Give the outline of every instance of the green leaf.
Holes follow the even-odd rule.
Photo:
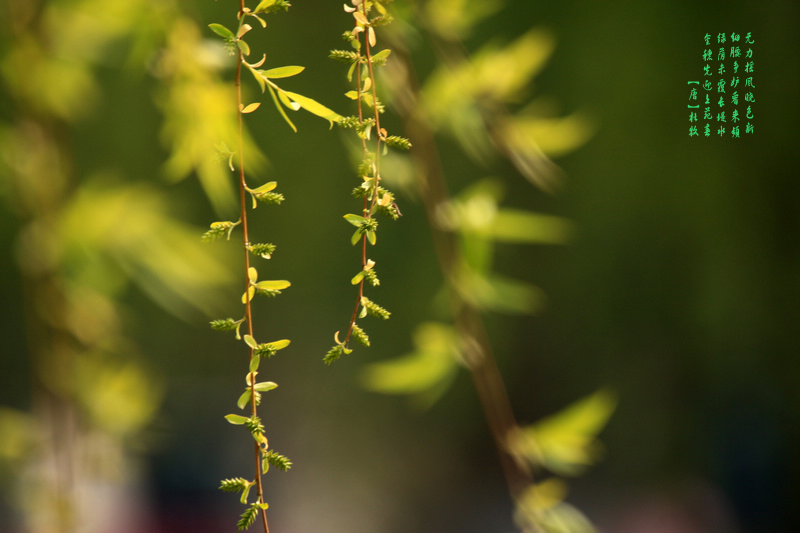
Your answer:
[[[358,98],[358,92],[354,90],[351,90],[347,92],[346,91],[345,96],[348,98],[352,100],[357,100]]]
[[[268,85],[269,91],[274,103],[276,108],[284,119],[287,122],[294,132],[297,132],[297,128],[289,118],[278,99],[272,87]],[[263,79],[260,80],[264,83]]]
[[[283,339],[281,340],[276,341],[268,343],[267,343],[271,348],[277,351],[286,348],[292,342],[288,339]]]
[[[257,348],[258,344],[252,336],[248,334],[244,334],[244,340],[246,344],[250,347],[254,349]]]
[[[277,183],[276,181],[272,181],[266,183],[259,187],[251,191],[251,192],[256,193],[260,193],[267,192],[271,191],[277,187]]]
[[[251,389],[247,388],[237,401],[237,405],[240,409],[244,409],[250,402],[251,395],[252,393]]]
[[[261,358],[259,354],[255,353],[257,354],[254,354],[250,361],[249,367],[249,371],[251,372],[255,372],[258,370]]]
[[[312,99],[296,93],[288,92],[287,90],[286,95],[299,104],[306,110],[313,114],[325,119],[329,121],[331,125],[335,122],[341,119],[341,116],[330,109],[320,104]]]
[[[365,271],[361,271],[355,276],[351,279],[351,284],[354,285],[358,284],[363,279],[365,275]]]
[[[351,238],[351,243],[352,245],[356,245],[362,237],[362,234],[358,229],[353,235]]]
[[[366,232],[366,234],[368,239],[371,244],[374,245],[376,244],[376,233],[374,230],[370,230]]]
[[[248,419],[249,418],[234,414],[230,414],[225,416],[225,419],[230,423],[236,425],[244,425]]]
[[[384,65],[387,59],[391,52],[391,49],[385,49],[371,56],[373,66],[379,67]]]
[[[229,40],[235,40],[236,38],[233,32],[228,29],[224,26],[217,23],[213,23],[208,25],[208,26],[213,32],[222,37]]]
[[[255,283],[258,279],[258,275],[257,270],[253,267],[249,267],[248,270],[248,277],[251,283]]]
[[[255,384],[255,390],[258,392],[265,392],[270,391],[278,387],[277,383],[271,382],[263,382]]]
[[[247,504],[248,495],[251,488],[255,483],[248,483],[248,484],[245,489],[244,489],[240,498],[240,502],[243,504]]]
[[[238,48],[240,49],[243,55],[247,56],[250,54],[250,50],[249,46],[246,42],[242,40],[238,40],[237,43]]]
[[[353,214],[347,214],[342,217],[356,227],[360,227],[366,220],[364,217]]]
[[[291,77],[296,75],[302,72],[306,68],[302,66],[285,66],[267,70],[263,72],[263,75],[268,78],[275,79]]]
[[[290,282],[286,280],[269,280],[267,281],[261,281],[256,284],[256,288],[259,290],[282,290],[291,286]]]

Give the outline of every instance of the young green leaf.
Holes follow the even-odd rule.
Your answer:
[[[240,49],[243,55],[248,56],[249,56],[250,52],[250,50],[249,46],[246,42],[242,40],[238,40],[237,43],[238,48]]]
[[[250,361],[249,368],[250,372],[255,372],[258,370],[260,362],[260,356],[258,353],[254,353],[254,354]]]
[[[244,425],[249,419],[246,417],[234,414],[225,415],[225,419],[230,423],[236,425]]]
[[[285,66],[267,70],[263,72],[263,75],[268,78],[275,79],[285,78],[294,76],[302,72],[306,68],[301,66]]]
[[[244,340],[246,344],[250,347],[254,349],[257,348],[258,344],[252,336],[248,334],[244,334]]]
[[[367,220],[363,217],[358,215],[352,214],[347,214],[342,217],[356,227],[359,227]]]
[[[288,339],[284,339],[276,341],[268,343],[267,343],[272,349],[276,350],[280,350],[286,348],[292,342]]]
[[[217,23],[213,23],[208,25],[211,30],[218,35],[228,40],[235,40],[236,38],[233,32],[232,32],[224,26]]]
[[[274,190],[277,186],[277,182],[275,181],[271,181],[262,185],[257,188],[252,190],[251,192],[256,193],[265,193]]]
[[[271,382],[262,382],[260,383],[256,383],[254,387],[257,392],[265,392],[270,391],[278,387],[277,383]]]
[[[300,104],[303,108],[311,113],[329,121],[332,127],[333,123],[341,119],[341,116],[330,109],[320,104],[312,99],[299,94],[287,91],[286,94],[289,98]]]
[[[251,395],[252,393],[251,389],[247,388],[237,401],[237,405],[240,409],[244,409],[250,402]]]
[[[290,282],[286,280],[270,280],[268,281],[261,281],[256,284],[256,288],[259,290],[282,290],[291,286]]]

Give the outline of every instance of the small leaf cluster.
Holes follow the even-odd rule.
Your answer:
[[[202,242],[211,242],[224,237],[229,240],[232,232],[235,227],[241,223],[241,221],[234,222],[226,221],[221,221],[217,222],[214,222],[210,225],[210,229],[203,234],[201,238]]]

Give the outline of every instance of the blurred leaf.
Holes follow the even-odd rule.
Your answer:
[[[556,473],[571,476],[580,474],[585,468],[595,462],[599,454],[599,444],[596,440],[597,434],[603,429],[616,407],[617,401],[616,396],[608,390],[600,390],[592,395],[578,401],[557,413],[521,430],[509,440],[509,448],[518,459],[528,461],[534,465],[542,466]]]
[[[458,358],[457,342],[452,327],[444,324],[430,322],[422,324],[416,328],[413,337],[415,347],[414,351],[401,357],[368,365],[361,376],[361,382],[366,389],[383,394],[420,395],[436,390],[437,394],[433,397],[426,397],[426,402],[429,406],[444,392],[454,377],[458,367]]]
[[[565,218],[515,209],[503,208],[496,212],[487,231],[490,236],[497,241],[530,244],[564,244],[569,241],[572,231],[572,223]]]
[[[153,419],[162,400],[164,388],[161,382],[153,375],[145,370],[138,362],[131,360],[120,360],[119,350],[113,356],[100,353],[85,354],[75,358],[72,376],[63,376],[75,397],[96,426],[111,434],[126,436],[138,432]]]
[[[519,100],[524,90],[544,65],[554,47],[554,38],[544,30],[532,30],[502,48],[494,44],[486,45],[468,60],[441,66],[428,77],[422,90],[422,103],[426,115],[435,129],[444,128],[459,140],[468,154],[479,160],[485,160],[491,152],[488,148],[491,144],[481,110],[495,108],[498,103],[505,105]]]
[[[265,392],[273,390],[279,386],[273,382],[262,382],[260,383],[256,383],[254,387],[257,392]]]
[[[457,280],[458,288],[464,301],[480,309],[484,309],[502,313],[516,314],[521,313],[535,313],[543,307],[545,298],[543,293],[538,287],[526,282],[492,274],[486,275],[480,275],[468,268],[464,268]]]
[[[516,522],[523,531],[534,531],[538,533],[595,533],[596,529],[580,511],[571,505],[563,501],[566,491],[566,485],[562,480],[555,478],[550,478],[534,486],[530,487],[517,499],[515,514]]]
[[[474,28],[478,22],[498,11],[503,5],[503,0],[431,0],[425,3],[425,20],[431,29],[445,39],[454,40],[460,39],[468,36]]]
[[[34,418],[28,414],[14,409],[0,406],[0,461],[6,461],[13,463],[21,460],[31,451],[35,442],[35,434],[36,428]]]
[[[99,180],[89,180],[76,191],[70,204],[64,208],[59,224],[59,235],[69,253],[65,258],[67,269],[80,272],[87,256],[100,255],[119,267],[160,305],[179,316],[184,316],[191,307],[207,313],[220,299],[217,290],[230,281],[230,273],[218,260],[211,250],[196,238],[199,230],[170,218],[164,196],[155,190],[142,185],[102,186]],[[91,286],[93,280],[86,280]]]
[[[574,150],[587,142],[594,132],[595,127],[589,119],[580,113],[575,113],[564,117],[539,117],[525,114],[512,117],[502,126],[502,133],[506,146],[516,151],[525,152],[539,150],[545,154],[554,157],[561,156]]]
[[[229,60],[220,49],[221,58],[211,57],[199,31],[192,22],[179,18],[171,25],[166,46],[160,57],[157,72],[166,82],[167,87],[157,102],[165,115],[161,136],[163,142],[169,149],[170,155],[165,165],[165,172],[168,178],[177,181],[196,173],[207,196],[218,213],[232,211],[237,202],[227,166],[214,158],[215,147],[222,142],[229,146],[237,146],[237,125],[235,113],[231,113],[230,102],[235,101],[234,86],[221,80],[217,70]],[[256,172],[264,168],[266,159],[245,128],[244,133],[244,151],[247,155],[248,170]]]

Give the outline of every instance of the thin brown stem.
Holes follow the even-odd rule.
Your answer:
[[[235,77],[237,124],[237,136],[239,168],[240,216],[242,227],[244,258],[245,288],[245,312],[248,334],[253,338],[253,329],[251,299],[249,295],[251,283],[249,275],[250,259],[248,225],[246,203],[246,192],[247,188],[245,176],[243,146],[243,130],[241,77],[242,63],[244,59],[241,49],[237,49],[237,61]],[[261,448],[258,442],[254,442],[255,478],[257,488],[258,503],[264,503],[261,473]],[[254,420],[257,416],[256,394],[255,385],[256,381],[254,376],[250,381],[251,395],[251,415]],[[261,508],[260,512],[262,519],[264,533],[270,533],[265,509]],[[240,6],[238,15],[240,27],[244,18],[244,0],[240,0]],[[254,357],[254,349],[249,346],[249,361]]]
[[[508,450],[507,439],[518,428],[503,380],[498,368],[483,320],[479,312],[464,300],[458,286],[458,274],[461,267],[463,254],[455,233],[442,229],[437,219],[437,211],[450,201],[445,175],[433,133],[427,120],[416,105],[420,90],[408,55],[402,51],[398,54],[404,62],[408,78],[406,82],[415,97],[402,112],[408,137],[414,140],[415,149],[411,154],[415,168],[424,208],[432,235],[436,255],[447,286],[457,334],[462,343],[462,356],[470,373],[489,428],[497,449],[507,486],[512,499],[517,499],[525,489],[534,483],[530,469],[516,461]]]

